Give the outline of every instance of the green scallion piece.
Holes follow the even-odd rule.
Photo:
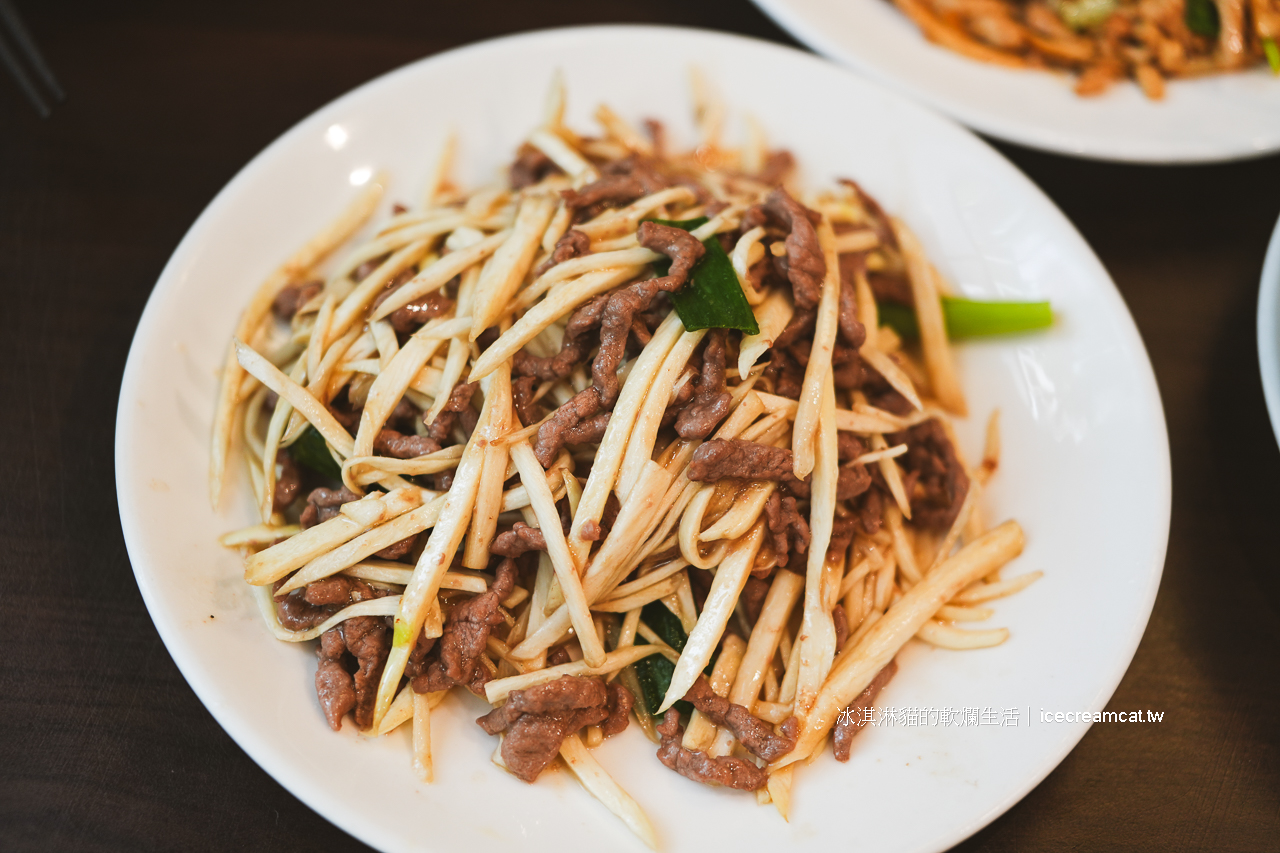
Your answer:
[[[759,327],[729,258],[715,235],[701,242],[705,248],[705,254],[694,267],[687,283],[671,296],[676,310],[686,329],[690,331],[712,328],[736,329],[749,334],[759,334]],[[668,226],[690,231],[706,223],[706,217],[682,221],[650,220]],[[653,264],[659,275],[666,275],[670,267],[670,261],[660,260]]]
[[[336,481],[341,480],[341,468],[333,458],[324,439],[313,426],[308,426],[288,449],[295,463],[310,470],[315,473]]]
[[[949,338],[957,339],[1024,332],[1052,326],[1053,317],[1049,302],[1010,302],[980,301],[948,297],[941,297],[944,321]],[[918,338],[918,328],[913,308],[897,303],[883,302],[878,304],[880,324],[889,326],[905,338]]]
[[[669,688],[674,674],[674,664],[661,654],[653,654],[633,664],[643,694],[640,698],[651,715],[656,715]],[[678,652],[683,651],[687,638],[679,619],[659,600],[645,605],[641,612],[643,620],[662,640]],[[691,713],[692,707],[681,699],[673,704],[684,714]],[[645,644],[643,638],[637,637],[636,644]]]
[[[1187,0],[1185,9],[1184,18],[1187,27],[1193,32],[1207,38],[1216,38],[1220,31],[1220,19],[1217,7],[1213,0]]]

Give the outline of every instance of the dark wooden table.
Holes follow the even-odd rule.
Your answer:
[[[134,584],[119,525],[113,483],[113,427],[117,391],[134,327],[162,266],[194,218],[238,168],[293,123],[336,96],[393,67],[467,42],[526,29],[589,22],[654,22],[726,29],[784,42],[791,41],[748,3],[605,0],[552,3],[280,2],[81,4],[23,2],[30,25],[71,96],[48,121],[39,121],[6,78],[0,86],[0,501],[0,847],[9,850],[351,850],[362,848],[273,782],[223,732],[193,695],[161,644]],[[1163,709],[1161,725],[1098,724],[1038,789],[959,849],[970,850],[1280,851],[1280,765],[1275,720],[1280,703],[1280,455],[1263,406],[1254,339],[1255,302],[1264,248],[1280,207],[1280,158],[1206,167],[1160,168],[1081,162],[1000,144],[1001,150],[1055,199],[1097,251],[1132,308],[1154,363],[1168,417],[1174,468],[1173,526],[1163,584],[1143,642],[1110,707]]]

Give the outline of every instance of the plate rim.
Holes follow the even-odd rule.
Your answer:
[[[751,0],[755,5],[788,34],[823,57],[842,65],[907,98],[952,118],[972,130],[1006,142],[1048,153],[1100,162],[1142,165],[1170,166],[1240,162],[1272,156],[1280,151],[1280,136],[1265,148],[1250,147],[1242,141],[1229,148],[1191,148],[1172,154],[1160,154],[1135,146],[1109,147],[1104,143],[1040,127],[1027,127],[980,109],[973,109],[937,96],[930,90],[901,79],[855,53],[844,49],[807,16],[797,10],[789,0]]]
[[[114,461],[117,503],[130,564],[151,620],[184,679],[215,720],[256,765],[318,815],[360,841],[385,850],[399,849],[397,839],[376,822],[366,822],[337,806],[341,801],[297,774],[288,761],[268,748],[269,744],[219,700],[211,680],[203,672],[195,651],[184,642],[180,624],[167,618],[150,580],[141,522],[128,500],[135,481],[126,464],[127,439],[136,414],[126,403],[140,383],[140,352],[158,321],[159,303],[183,283],[174,271],[198,247],[206,222],[216,217],[242,185],[251,182],[275,152],[307,132],[320,115],[360,98],[366,91],[430,64],[444,64],[468,53],[495,49],[506,43],[578,35],[671,31],[695,37],[739,43],[747,48],[786,53],[846,75],[901,107],[952,127],[1004,163],[1026,190],[1037,196],[1058,215],[1107,286],[1101,292],[1113,302],[1141,367],[1147,407],[1152,411],[1160,479],[1155,486],[1152,540],[1142,548],[1151,558],[1151,568],[1144,572],[1145,587],[1122,654],[1112,658],[1112,670],[1102,677],[1089,710],[1101,710],[1110,699],[1131,664],[1148,623],[1162,576],[1170,532],[1172,488],[1167,419],[1150,357],[1127,305],[1107,270],[1075,226],[1041,188],[991,144],[951,118],[914,101],[895,90],[806,51],[759,38],[703,28],[644,24],[588,24],[575,26],[542,28],[486,39],[422,57],[374,77],[318,107],[267,144],[231,177],[193,221],[162,269],[150,293],[131,342],[122,381],[115,422]],[[984,828],[1020,801],[1061,764],[1092,725],[1076,727],[1055,753],[1047,753],[1040,767],[999,802],[922,850],[946,850]]]
[[[1256,331],[1260,373],[1266,406],[1276,440],[1280,445],[1280,219],[1278,219],[1270,238],[1261,273],[1256,319]]]

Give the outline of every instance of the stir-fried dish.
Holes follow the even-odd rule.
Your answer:
[[[1280,0],[1009,0],[892,0],[931,41],[969,57],[1009,67],[1062,69],[1078,74],[1074,90],[1081,95],[1099,95],[1117,81],[1133,79],[1150,99],[1163,98],[1166,79],[1236,71],[1264,63],[1280,75]]]
[[[317,642],[316,692],[326,721],[377,736],[411,723],[416,774],[432,779],[431,715],[445,698],[468,690],[493,706],[476,723],[495,738],[494,762],[529,783],[558,759],[650,845],[657,841],[646,816],[589,751],[636,720],[664,766],[694,781],[749,792],[787,815],[795,764],[832,743],[836,758],[847,761],[865,709],[896,670],[895,655],[913,636],[951,650],[998,645],[1008,631],[955,627],[993,615],[985,603],[1025,587],[1039,572],[1001,580],[999,570],[1023,548],[1016,521],[987,527],[977,497],[998,466],[999,438],[993,415],[980,461],[971,465],[958,447],[947,415],[967,412],[949,338],[1036,328],[1051,322],[1046,303],[978,303],[955,297],[911,231],[851,180],[812,194],[793,186],[793,156],[767,147],[757,127],[738,148],[723,143],[724,107],[700,96],[697,147],[677,152],[656,120],[642,133],[603,105],[596,113],[602,135],[585,137],[564,126],[562,88],[553,86],[544,118],[497,183],[467,192],[451,183],[448,145],[419,206],[401,207],[336,262],[327,260],[380,208],[380,176],[337,222],[303,248],[261,287],[242,316],[224,369],[213,438],[211,488],[217,506],[232,446],[240,446],[262,522],[222,537],[241,552],[269,630],[282,641]]]

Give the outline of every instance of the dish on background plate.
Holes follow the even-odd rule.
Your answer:
[[[1278,221],[1269,244],[1262,273],[1257,314],[1257,333],[1260,369],[1265,399],[1271,422],[1278,441],[1280,443],[1280,221]]]
[[[887,0],[755,0],[756,4],[796,38],[825,55],[991,136],[1039,149],[1094,159],[1165,164],[1221,161],[1265,155],[1280,148],[1280,81],[1264,65],[1246,71],[1167,81],[1164,100],[1149,101],[1134,83],[1119,83],[1099,97],[1079,97],[1073,91],[1074,77],[1063,73],[1010,69],[970,59],[926,40],[919,28]]]
[[[616,737],[596,751],[601,763],[652,817],[665,851],[696,850],[713,838],[823,851],[847,839],[854,819],[861,839],[882,850],[945,850],[1001,814],[1048,774],[1083,735],[1088,725],[1039,723],[1039,710],[1101,710],[1120,681],[1145,627],[1163,564],[1171,505],[1167,436],[1155,381],[1138,333],[1107,273],[1072,226],[1039,190],[984,143],[949,122],[802,52],[728,35],[656,27],[587,27],[518,35],[452,51],[390,73],[324,107],[274,142],[235,177],[194,224],[163,271],[139,325],[124,377],[117,422],[116,468],[122,525],[140,589],[163,640],[194,690],[222,726],[263,768],[316,811],[362,840],[383,850],[561,848],[565,837],[644,849],[619,821],[561,772],[528,786],[489,764],[494,742],[472,722],[488,705],[451,699],[432,714],[437,782],[424,786],[411,774],[405,730],[376,741],[329,730],[313,695],[313,650],[275,642],[261,623],[238,556],[217,546],[218,535],[256,518],[245,483],[229,482],[222,512],[209,510],[205,476],[218,364],[240,309],[264,277],[349,200],[357,184],[382,167],[394,177],[386,202],[415,198],[429,170],[429,152],[453,129],[459,136],[458,180],[475,186],[508,160],[539,114],[545,87],[557,67],[566,74],[570,126],[589,126],[591,112],[603,101],[628,118],[661,117],[678,139],[692,138],[687,70],[692,56],[737,115],[754,114],[774,144],[795,151],[809,186],[850,175],[917,230],[929,255],[967,296],[1052,299],[1060,321],[1045,334],[964,345],[960,363],[973,416],[959,428],[965,450],[976,455],[988,412],[1002,409],[1003,468],[985,497],[989,519],[1018,518],[1029,540],[1018,570],[1042,569],[1046,576],[997,611],[1013,637],[998,649],[950,653],[911,643],[879,705],[1017,710],[1019,726],[875,728],[862,735],[847,766],[824,757],[798,775],[791,824],[746,796],[705,788],[673,774],[653,759],[654,746],[638,734]]]

